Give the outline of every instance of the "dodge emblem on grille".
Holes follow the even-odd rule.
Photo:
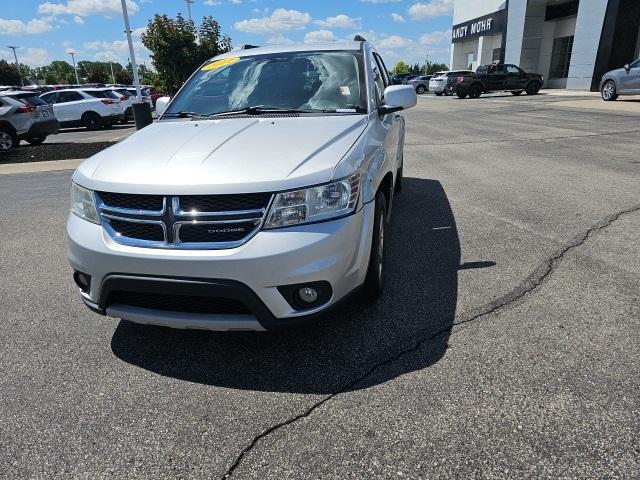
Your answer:
[[[227,233],[240,232],[244,232],[246,228],[242,227],[237,227],[235,228],[216,228],[208,229],[207,232],[212,234],[217,233]]]

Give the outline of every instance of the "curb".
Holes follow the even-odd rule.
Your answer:
[[[44,172],[66,170],[73,170],[79,166],[85,159],[69,159],[67,160],[47,161],[18,163],[0,164],[0,175],[27,173]]]

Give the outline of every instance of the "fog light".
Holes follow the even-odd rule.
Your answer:
[[[90,289],[91,276],[82,272],[74,271],[73,278],[76,284],[84,293],[88,293]]]
[[[317,300],[318,296],[318,292],[314,288],[308,287],[303,287],[298,290],[298,294],[301,300],[302,300],[307,303],[313,303]]]

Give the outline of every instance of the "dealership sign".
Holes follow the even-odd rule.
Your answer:
[[[506,28],[506,14],[504,9],[457,25],[452,26],[452,43],[460,42],[481,36],[488,35],[492,35],[505,32]]]

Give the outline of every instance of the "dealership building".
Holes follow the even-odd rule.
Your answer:
[[[526,71],[540,73],[544,76],[545,88],[559,88],[597,90],[602,74],[612,69],[621,67],[640,57],[640,0],[454,0],[450,69],[475,69],[478,65],[499,62],[516,64]]]

